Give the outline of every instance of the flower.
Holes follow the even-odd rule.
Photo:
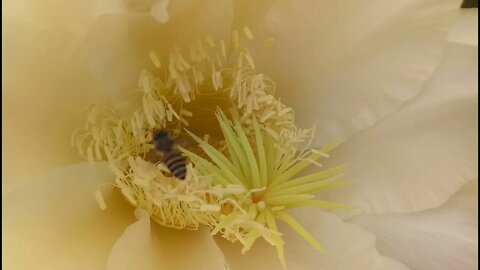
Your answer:
[[[475,49],[464,45],[450,45],[444,61],[430,77],[441,55],[438,45],[442,44],[437,25],[443,24],[443,11],[449,12],[450,4],[440,4],[425,14],[425,9],[394,2],[387,3],[393,12],[372,22],[372,12],[384,9],[379,3],[347,9],[335,4],[324,10],[348,12],[347,22],[334,31],[322,28],[336,22],[335,12],[326,13],[321,24],[308,24],[326,2],[303,7],[287,2],[266,3],[255,7],[237,2],[234,10],[235,24],[250,25],[253,33],[275,33],[275,41],[263,56],[253,44],[251,49],[260,69],[269,72],[280,91],[279,95],[292,106],[300,123],[316,123],[318,128],[314,142],[317,146],[334,138],[349,139],[327,160],[333,164],[349,163],[348,172],[359,184],[322,194],[323,198],[359,206],[361,212],[351,212],[355,217],[343,220],[333,213],[311,209],[293,212],[298,219],[327,250],[328,254],[319,254],[311,248],[304,248],[294,235],[285,230],[286,262],[293,269],[308,269],[317,264],[329,269],[405,268],[397,260],[416,268],[433,266],[407,252],[414,247],[404,243],[392,246],[391,235],[398,235],[400,231],[379,224],[390,222],[403,224],[413,231],[455,221],[447,213],[456,213],[470,202],[462,198],[475,199],[470,185],[449,199],[467,182],[476,178],[475,127],[476,93],[467,86],[452,94],[452,86],[442,83],[442,78],[455,70],[456,61],[449,60],[451,55],[463,56]],[[260,241],[241,257],[236,246],[210,237],[207,231],[190,232],[169,230],[150,223],[144,212],[136,210],[137,222],[130,214],[132,210],[108,185],[101,189],[108,209],[99,211],[93,195],[99,183],[112,178],[107,163],[94,166],[79,164],[57,170],[43,181],[29,182],[23,187],[4,195],[5,214],[4,246],[8,246],[7,262],[19,268],[30,268],[29,263],[34,262],[37,268],[104,268],[107,256],[109,269],[161,267],[169,269],[191,269],[193,261],[196,268],[223,269],[225,261],[233,268],[280,269],[276,255]],[[90,68],[113,89],[127,89],[145,64],[131,49],[138,48],[142,51],[149,47],[149,38],[156,39],[149,31],[165,31],[161,37],[185,41],[199,29],[224,30],[229,26],[217,22],[229,16],[228,12],[213,12],[208,23],[182,28],[186,19],[193,20],[196,15],[213,10],[210,3],[191,8],[170,2],[167,25],[160,25],[143,15],[112,15],[99,18],[88,35],[88,51],[94,56],[87,65],[81,55],[67,45],[83,36],[85,28],[92,22],[93,12],[85,12],[85,18],[63,17],[53,9],[48,13],[38,12],[25,17],[21,9],[13,9],[12,17],[22,18],[5,27],[16,35],[8,35],[6,55],[29,52],[27,64],[45,52],[41,39],[38,43],[38,51],[22,50],[20,39],[32,39],[31,21],[44,33],[62,33],[54,39],[48,34],[44,44],[57,44],[45,65],[53,68],[24,72],[33,66],[7,60],[6,69],[11,71],[5,88],[32,95],[27,89],[48,89],[57,95],[74,95],[72,99],[41,109],[46,103],[27,104],[20,94],[6,93],[11,105],[24,104],[7,108],[11,116],[32,124],[19,132],[19,126],[11,125],[17,141],[11,144],[18,153],[53,153],[40,159],[34,154],[22,156],[22,162],[14,162],[8,176],[16,179],[73,160],[63,157],[71,151],[60,147],[80,117],[73,116],[85,96],[72,87],[91,90],[94,94],[104,94],[103,87],[89,72]],[[464,263],[465,268],[471,267],[474,253],[456,260],[435,253],[429,240],[425,240],[433,254],[427,255],[447,267],[449,262]],[[473,248],[458,238],[448,237],[446,245],[458,245],[469,253]],[[471,230],[471,211],[465,209],[466,227],[460,231],[466,236]],[[164,3],[155,5],[153,11],[160,9],[160,21],[166,21]],[[378,247],[371,233],[350,223],[362,225],[378,235]],[[60,121],[56,110],[61,110],[68,119]],[[55,32],[60,21],[68,31]],[[341,103],[346,97],[358,97],[354,102]],[[135,36],[121,40],[126,30]],[[301,95],[294,95],[286,89],[297,89]],[[33,124],[47,118],[39,129]],[[27,252],[31,259],[25,262],[22,252]],[[108,27],[109,34],[94,31]],[[32,80],[15,80],[26,74]],[[322,33],[322,44],[313,33]],[[119,91],[120,100],[130,93]],[[27,163],[30,171],[19,171]],[[353,90],[361,92],[363,96],[355,96]],[[372,79],[370,71],[375,71],[377,76]],[[131,7],[143,11],[145,6]],[[385,56],[389,58],[389,65],[385,66]],[[402,47],[391,47],[401,41]],[[93,7],[83,3],[82,7]]]

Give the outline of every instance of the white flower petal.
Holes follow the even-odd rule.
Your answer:
[[[366,269],[370,270],[409,269],[400,263],[392,259],[380,255],[375,248],[375,239],[373,235],[357,226],[346,223],[334,215],[318,209],[299,209],[296,213],[298,220],[318,241],[326,249],[326,253],[320,253],[312,247],[292,230],[281,224],[280,229],[284,234],[287,269],[298,270],[322,269],[335,270],[350,270]],[[232,244],[223,240],[217,240],[223,251],[232,270],[254,269],[271,270],[283,269],[277,257],[275,249],[264,241],[259,241],[245,254],[241,256],[241,246]]]
[[[105,185],[111,182],[113,176],[106,164],[99,164],[91,167],[84,163],[57,169],[40,181],[36,181],[2,197],[2,266],[8,269],[37,269],[41,270],[60,269],[105,269],[109,252],[112,247],[125,228],[134,221],[130,214],[133,210],[117,192],[113,192],[112,186]],[[95,190],[102,184],[101,191],[106,202],[107,210],[101,211],[95,198]]]
[[[136,213],[138,221],[128,227],[113,248],[109,258],[108,270],[128,270],[132,269],[143,270],[165,269],[186,270],[194,269],[203,270],[222,270],[226,269],[223,255],[210,235],[209,231],[203,228],[197,231],[179,230],[162,227],[156,224],[151,224],[148,214],[143,210],[137,209]]]
[[[377,247],[381,253],[401,261],[413,269],[424,270],[448,270],[455,269],[470,270],[477,269],[478,265],[478,181],[476,180],[466,185],[449,199],[445,204],[438,208],[415,213],[403,214],[373,215],[360,215],[354,218],[353,222],[367,229],[377,236]]]
[[[46,171],[72,162],[79,161],[79,156],[75,148],[70,145],[70,138],[74,129],[83,126],[84,116],[79,113],[88,104],[93,101],[100,103],[108,98],[101,90],[97,81],[91,74],[84,60],[80,47],[81,39],[80,35],[72,31],[60,27],[52,28],[39,26],[35,24],[16,19],[9,19],[4,22],[3,35],[4,39],[2,52],[5,57],[2,63],[4,71],[3,75],[2,92],[4,100],[3,116],[2,116],[5,135],[3,144],[5,148],[4,157],[8,157],[8,162],[2,186],[11,189],[14,185],[33,180]],[[24,170],[26,164],[29,169]]]
[[[59,27],[73,31],[84,32],[98,16],[111,13],[138,12],[142,10],[146,11],[153,0],[85,0],[79,1],[47,0],[39,1],[33,0],[6,0],[2,2],[2,14],[7,18],[14,18],[29,22],[42,27]]]
[[[448,37],[448,41],[461,43],[478,46],[478,8],[473,9],[462,9],[458,17],[454,26],[450,32]]]
[[[442,63],[419,97],[404,106],[401,110],[380,122],[375,126],[354,136],[332,153],[327,163],[335,164],[348,163],[346,179],[359,181],[351,186],[331,191],[327,197],[333,200],[358,206],[361,211],[372,213],[392,213],[417,211],[439,206],[443,203],[466,182],[477,176],[478,105],[477,47],[452,43]]]
[[[149,15],[107,15],[99,18],[87,36],[86,45],[86,50],[92,71],[97,75],[100,80],[106,82],[106,86],[117,94],[125,91],[130,92],[136,88],[139,75],[143,69],[155,69],[149,54],[152,49],[160,56],[168,57],[168,51],[172,48],[174,43],[181,47],[185,44],[189,44],[198,37],[208,35],[225,38],[230,32],[232,16],[231,2],[222,0],[210,0],[206,1],[192,0],[190,1],[172,1],[168,7],[168,21],[164,23],[159,22]],[[155,8],[150,12],[156,12]]]
[[[446,28],[459,9],[460,1],[453,0],[391,1],[380,0],[360,1],[353,0],[349,1],[292,1],[284,0],[258,5],[256,1],[245,1],[241,0],[237,2],[235,27],[250,26],[256,33],[257,38],[264,39],[273,37],[276,41],[268,48],[256,48],[253,53],[261,71],[272,76],[277,86],[279,94],[287,104],[293,106],[299,126],[310,127],[314,122],[317,127],[316,144],[328,143],[336,139],[344,139],[355,132],[372,125],[378,120],[399,108],[402,103],[416,96],[439,62],[447,33]]]

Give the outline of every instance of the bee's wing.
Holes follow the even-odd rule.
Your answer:
[[[153,163],[157,163],[163,160],[163,154],[154,148],[153,148],[148,152],[147,151],[146,155],[145,159]]]
[[[176,138],[175,139],[175,143],[178,150],[178,146],[182,147],[186,149],[189,149],[193,147],[197,146],[197,144],[188,134],[184,133],[183,133]]]

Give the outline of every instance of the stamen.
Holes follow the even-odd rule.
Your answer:
[[[271,46],[274,42],[275,41],[274,38],[269,38],[265,40],[264,41],[264,45],[267,46]]]
[[[253,39],[253,35],[251,31],[248,27],[244,27],[243,30],[244,34],[248,37],[246,38]]]
[[[161,66],[160,60],[158,59],[157,55],[154,51],[150,51],[149,56],[156,68],[160,68]]]
[[[214,46],[215,48],[215,43],[211,36],[206,36],[205,39],[209,46],[213,48]]]
[[[101,192],[98,188],[95,192],[95,198],[101,210],[105,210],[107,207]]]

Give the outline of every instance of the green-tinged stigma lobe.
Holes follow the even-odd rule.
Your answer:
[[[231,211],[222,215],[213,232],[224,231],[227,238],[233,241],[240,241],[244,246],[243,252],[247,251],[258,238],[262,237],[277,248],[280,261],[285,265],[283,242],[276,224],[278,220],[285,222],[316,249],[323,252],[323,249],[309,232],[302,227],[287,211],[291,209],[306,206],[320,207],[330,209],[349,209],[351,206],[316,199],[315,194],[321,191],[347,185],[348,181],[338,181],[345,169],[341,166],[303,176],[295,176],[302,170],[312,164],[318,165],[316,161],[321,157],[328,157],[327,153],[339,144],[334,143],[321,148],[298,153],[287,145],[280,145],[254,118],[250,127],[246,128],[237,120],[230,121],[222,111],[218,110],[216,115],[226,143],[227,153],[223,153],[194,134],[187,131],[209,157],[202,157],[184,148],[185,154],[190,157],[200,173],[206,175],[211,175],[213,184],[228,185],[240,185],[244,188],[244,192],[231,199],[236,201]]]

